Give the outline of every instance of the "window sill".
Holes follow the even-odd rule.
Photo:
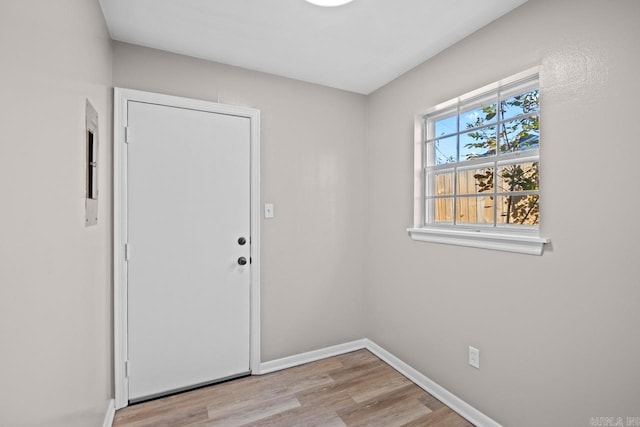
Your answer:
[[[412,239],[418,241],[447,244],[503,251],[534,255],[541,255],[545,244],[550,242],[550,239],[529,235],[489,232],[483,231],[436,228],[411,228],[407,229]]]

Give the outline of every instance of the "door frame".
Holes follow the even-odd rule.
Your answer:
[[[248,118],[250,122],[250,218],[251,238],[250,257],[250,367],[252,374],[260,374],[260,204],[260,111],[254,108],[233,106],[207,101],[116,87],[114,93],[113,198],[113,251],[114,309],[113,315],[115,407],[119,409],[128,406],[128,379],[126,363],[128,354],[127,341],[128,324],[127,319],[127,265],[125,245],[127,241],[127,139],[134,143],[135,136],[127,133],[128,102],[132,101],[169,106]]]

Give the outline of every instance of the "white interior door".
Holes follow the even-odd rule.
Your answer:
[[[147,103],[128,101],[127,219],[128,223],[128,323],[127,332],[129,401],[136,401],[246,373],[250,370],[250,118]],[[239,242],[240,237],[246,239],[245,245]],[[242,266],[242,257],[248,262]]]

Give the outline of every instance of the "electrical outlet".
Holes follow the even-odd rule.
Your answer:
[[[480,369],[480,350],[471,346],[469,346],[469,365],[478,369]]]

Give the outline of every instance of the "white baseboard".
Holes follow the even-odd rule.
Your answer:
[[[477,427],[502,427],[500,424],[453,394],[369,339],[362,339],[347,343],[291,356],[266,362],[260,364],[260,372],[255,374],[265,374],[311,362],[338,355],[366,348],[417,385],[429,393]]]
[[[115,401],[114,399],[110,399],[103,423],[103,427],[112,427],[115,415]]]
[[[453,394],[401,360],[369,339],[364,339],[367,343],[366,348],[417,385],[435,397],[463,417],[476,426],[481,427],[502,427],[500,424]]]
[[[283,358],[261,363],[260,366],[260,370],[257,374],[261,375],[296,366],[315,361],[365,348],[368,340],[364,339],[354,341],[321,349],[303,353]]]

